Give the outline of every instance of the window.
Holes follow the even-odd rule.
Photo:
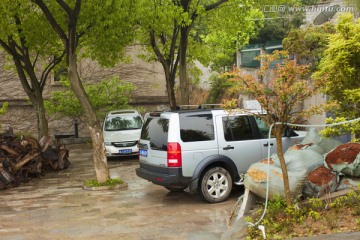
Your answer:
[[[149,140],[151,149],[166,151],[167,151],[167,146],[169,119],[160,118],[156,118],[148,117],[142,129],[140,138],[145,140]]]
[[[264,139],[268,138],[269,131],[270,129],[266,124],[261,118],[255,117],[256,122],[259,130],[260,132],[260,136],[263,140]],[[271,137],[274,137],[272,134]]]
[[[270,46],[266,46],[265,49],[266,54],[274,54],[272,53],[276,50],[280,51],[283,50],[282,45],[274,45]],[[276,68],[278,63],[279,64],[282,65],[283,63],[283,58],[279,58],[281,59],[277,59],[271,62],[269,66],[271,68]]]
[[[226,141],[238,141],[254,139],[253,133],[251,127],[249,120],[247,116],[231,116],[229,117],[223,117],[223,121],[224,135]]]
[[[205,114],[180,114],[180,133],[182,141],[187,142],[203,141],[207,141],[214,140],[214,128],[213,117],[211,113],[207,113]]]
[[[241,51],[241,67],[256,68],[260,67],[260,62],[259,60],[255,60],[256,57],[260,55],[260,50],[258,49],[254,49],[252,50],[245,50]]]

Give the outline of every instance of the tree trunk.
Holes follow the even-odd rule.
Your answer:
[[[276,137],[277,152],[282,171],[283,177],[284,188],[285,194],[285,199],[288,207],[289,206],[290,206],[292,202],[291,197],[289,183],[288,172],[286,166],[283,152],[282,141],[282,133],[281,128],[279,125],[275,130],[274,132]]]
[[[155,39],[155,33],[154,31],[150,31],[149,38],[150,36],[150,43],[156,56],[157,56],[157,60],[162,64],[164,71],[166,83],[166,87],[170,105],[170,107],[172,110],[176,109],[176,99],[174,87],[175,87],[175,80],[178,63],[178,56],[174,61],[173,57],[174,57],[172,53],[175,51],[176,47],[177,32],[175,30],[172,40],[171,48],[167,58],[163,55],[158,47],[157,42]]]
[[[168,73],[169,74],[165,74],[166,78],[166,85],[169,101],[171,110],[175,110],[177,105],[176,103],[176,99],[175,95],[174,86],[175,79],[171,79],[172,74]],[[168,70],[164,72],[168,72],[171,70]],[[164,65],[164,69],[165,71],[165,67]]]
[[[71,51],[68,54],[68,59],[69,77],[72,89],[74,93],[78,99],[81,105],[84,110],[86,116],[85,121],[89,129],[92,141],[93,147],[93,158],[95,169],[97,181],[101,183],[106,181],[110,178],[105,151],[103,135],[100,122],[98,119],[86,93],[81,82],[77,69],[76,54]]]
[[[37,101],[37,105],[36,103],[35,107],[37,118],[37,125],[38,135],[38,139],[39,141],[42,137],[47,136],[49,135],[48,122],[46,116],[46,111],[44,105],[44,101],[41,94],[41,97],[36,99]]]
[[[106,151],[105,149],[103,135],[101,129],[95,128],[88,126],[92,141],[93,151],[93,158],[97,180],[99,182],[106,182],[109,178],[110,180],[110,174],[108,168],[106,156]]]
[[[36,111],[37,121],[38,139],[39,141],[42,137],[50,135],[49,134],[48,123],[46,116],[46,112],[44,104],[43,93],[43,88],[36,77],[35,72],[30,78],[31,84],[33,89],[32,93],[33,99],[33,101],[32,101]]]
[[[78,22],[81,6],[81,0],[76,0],[73,9],[63,1],[56,1],[67,16],[67,33],[65,33],[51,13],[47,5],[41,0],[34,0],[34,3],[38,5],[41,9],[56,33],[57,33],[63,44],[66,52],[66,61],[68,69],[68,73],[72,90],[76,96],[85,113],[85,122],[89,129],[93,144],[93,148],[94,154],[93,158],[94,162],[97,181],[101,183],[106,181],[110,178],[105,151],[104,141],[100,122],[86,93],[78,73],[76,49],[78,45],[77,41],[78,37],[77,31],[77,20]]]
[[[186,60],[187,52],[188,40],[188,36],[190,28],[190,26],[186,26],[181,28],[180,36],[179,51],[179,70],[180,90],[180,103],[186,105],[190,103],[189,101],[190,97],[189,88],[189,83],[187,73],[187,64]]]
[[[25,59],[25,68],[17,57],[13,56],[13,61],[15,65],[17,72],[19,78],[22,86],[25,92],[29,98],[32,104],[35,109],[37,120],[37,125],[38,141],[44,136],[49,136],[48,122],[46,118],[46,113],[44,105],[44,100],[42,95],[43,91],[43,88],[40,83],[35,74],[34,69],[30,63],[29,59]]]

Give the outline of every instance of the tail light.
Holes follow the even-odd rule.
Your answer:
[[[167,161],[168,167],[182,167],[181,147],[179,143],[173,143],[169,142],[167,146]]]

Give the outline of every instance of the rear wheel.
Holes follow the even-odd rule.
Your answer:
[[[184,188],[178,188],[168,187],[164,187],[167,189],[172,192],[180,192],[186,189],[186,187]]]
[[[215,203],[224,201],[228,197],[231,192],[232,188],[232,178],[229,172],[225,169],[221,167],[215,167],[207,170],[204,174],[200,180],[199,192],[205,200],[211,203]]]

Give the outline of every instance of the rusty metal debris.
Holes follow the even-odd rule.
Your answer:
[[[8,131],[0,135],[0,189],[4,189],[18,186],[22,182],[28,182],[31,178],[35,178],[45,174],[48,171],[60,171],[67,168],[70,164],[68,159],[69,155],[69,151],[58,141],[54,144],[52,144],[52,140],[49,136],[41,138],[39,142],[35,138],[27,136],[19,138],[14,135],[10,128]]]

